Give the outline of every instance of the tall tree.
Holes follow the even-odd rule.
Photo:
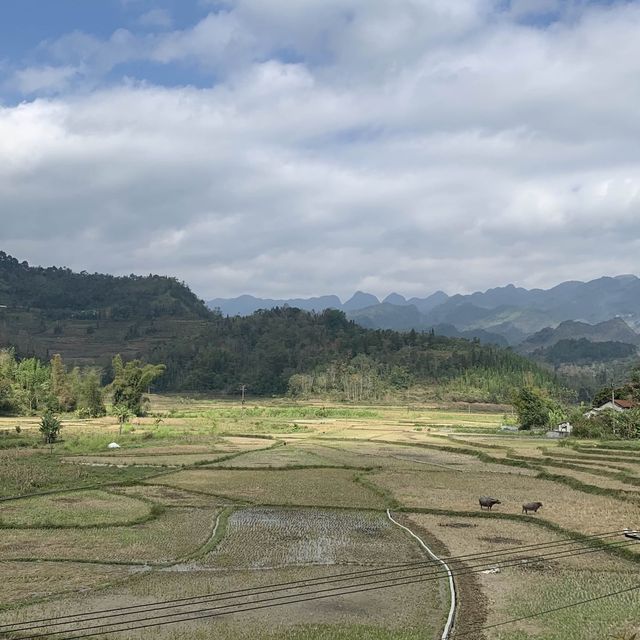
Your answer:
[[[39,430],[43,436],[45,443],[50,445],[52,452],[53,448],[53,444],[58,440],[62,425],[60,421],[50,410],[44,413],[41,419]]]
[[[55,399],[57,406],[57,410],[67,412],[72,411],[76,408],[77,400],[68,373],[60,355],[56,353],[50,361],[50,374],[51,392]]]
[[[133,360],[124,364],[121,355],[116,355],[112,362],[114,377],[110,387],[113,395],[113,404],[125,406],[131,413],[139,416],[144,414],[145,394],[153,381],[164,373],[166,367],[162,364],[156,365],[146,364],[138,360]]]
[[[519,422],[522,429],[544,428],[549,422],[549,414],[550,408],[546,399],[539,390],[531,387],[522,387],[514,396],[513,403],[517,413]]]
[[[41,363],[37,358],[30,358],[22,361],[17,365],[15,376],[16,380],[15,389],[16,395],[24,411],[30,414],[34,413],[38,410],[47,406],[51,401],[49,368]]]
[[[106,411],[103,398],[103,390],[101,386],[101,379],[100,372],[96,369],[90,369],[79,375],[78,388],[78,411],[90,418],[100,417],[105,415]]]

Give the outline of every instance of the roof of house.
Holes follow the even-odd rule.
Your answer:
[[[632,401],[628,400],[619,399],[615,399],[615,404],[621,408],[626,409],[630,409],[635,407],[636,403]]]

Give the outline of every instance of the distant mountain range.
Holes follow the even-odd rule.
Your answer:
[[[415,307],[420,313],[426,313],[449,299],[448,295],[441,291],[435,293],[425,298],[412,298],[408,300],[401,295],[393,292],[381,302],[376,296],[358,290],[353,296],[343,303],[337,295],[330,295],[306,298],[279,299],[259,298],[249,295],[243,295],[233,298],[216,298],[208,301],[207,305],[212,309],[219,309],[224,316],[249,315],[260,309],[271,309],[277,307],[296,307],[304,310],[317,312],[327,309],[337,309],[350,313],[369,308],[373,309],[381,305],[403,308]]]
[[[546,349],[564,340],[580,340],[585,339],[591,342],[615,342],[640,346],[640,335],[631,329],[627,323],[619,317],[593,325],[569,320],[561,323],[555,328],[545,328],[529,337],[518,346],[518,351],[524,354],[532,353],[540,349]]]
[[[208,306],[219,309],[225,315],[247,315],[258,309],[280,306],[294,306],[313,311],[331,308],[343,310],[349,318],[366,327],[407,331],[413,329],[420,331],[433,329],[436,333],[453,337],[477,338],[481,341],[513,346],[526,353],[549,347],[562,340],[586,339],[592,342],[618,342],[635,345],[640,344],[640,338],[636,332],[640,327],[640,279],[633,275],[605,277],[587,282],[573,281],[564,282],[550,289],[527,289],[509,285],[471,294],[447,296],[442,290],[424,298],[406,298],[395,292],[381,301],[373,295],[359,291],[343,304],[337,296],[287,300],[270,300],[244,296],[238,298],[210,300]]]

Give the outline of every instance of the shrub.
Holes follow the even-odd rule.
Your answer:
[[[55,415],[52,412],[48,411],[42,416],[41,420],[39,430],[43,436],[45,444],[53,445],[59,437],[60,431],[62,427],[61,423]]]

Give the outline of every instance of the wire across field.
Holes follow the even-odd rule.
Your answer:
[[[95,421],[95,431],[84,435],[89,423],[73,423],[63,450],[53,456],[32,450],[0,457],[0,473],[7,472],[7,493],[36,489],[67,489],[76,481],[102,477],[112,483],[99,490],[73,491],[0,503],[0,519],[6,517],[0,543],[0,570],[6,579],[0,597],[5,607],[0,625],[42,618],[48,624],[58,617],[104,610],[123,611],[133,626],[112,636],[137,639],[200,640],[211,637],[269,640],[434,640],[442,634],[448,608],[446,581],[410,536],[387,521],[384,508],[395,505],[394,516],[423,539],[441,557],[450,557],[462,601],[455,635],[482,640],[600,640],[610,632],[640,631],[627,612],[639,607],[633,587],[638,565],[629,554],[617,556],[597,548],[598,540],[573,540],[572,536],[611,529],[610,549],[638,549],[619,539],[621,528],[640,525],[639,506],[618,490],[638,491],[620,472],[635,469],[634,453],[602,450],[596,456],[542,439],[497,433],[503,414],[402,407],[332,407],[277,404],[255,407],[200,401],[183,409],[167,404],[161,426],[150,417],[126,430],[119,450],[108,452],[105,444],[116,438],[117,427],[106,419]],[[207,593],[215,600],[209,604],[177,606],[174,624],[135,630],[133,622],[164,613],[145,610],[169,599],[199,598]],[[226,602],[215,603],[216,593],[260,589],[240,606],[241,615],[226,616]],[[503,500],[492,512],[479,513],[478,496],[487,493]],[[540,514],[526,518],[520,514],[523,501],[542,500]],[[563,603],[593,600],[583,608],[543,614]],[[142,471],[145,464],[187,467]],[[215,608],[225,617],[209,618],[206,607]],[[124,468],[90,466],[115,463],[129,465]],[[615,600],[600,597],[619,590]],[[273,585],[293,583],[283,591]],[[507,625],[515,617],[528,618]]]

